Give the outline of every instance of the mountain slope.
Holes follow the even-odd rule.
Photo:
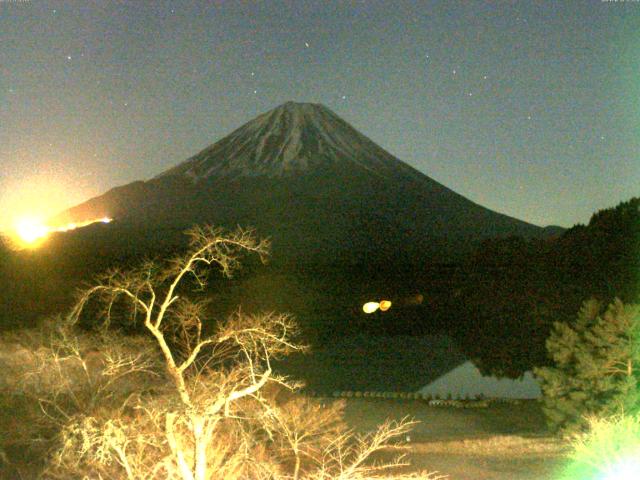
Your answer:
[[[238,224],[255,226],[259,234],[273,237],[275,256],[316,259],[322,261],[412,261],[419,256],[447,256],[466,251],[483,238],[502,235],[544,236],[543,229],[492,211],[470,201],[402,162],[360,133],[324,106],[288,102],[256,118],[192,157],[146,182],[137,182],[117,188],[66,211],[58,220],[72,221],[109,216],[115,218],[120,228],[167,229],[175,232],[194,223],[208,222],[232,227]]]
[[[359,169],[379,177],[396,173],[401,168],[406,175],[417,177],[422,175],[401,162],[360,133],[330,110],[321,105],[287,102],[249,122],[218,142],[205,149],[181,164],[160,174],[157,178],[175,175],[182,175],[197,181],[212,177],[260,176],[267,177],[289,177],[306,174],[319,169],[335,166],[342,170]]]

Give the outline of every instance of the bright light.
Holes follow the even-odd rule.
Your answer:
[[[363,305],[363,311],[368,314],[372,313],[376,311],[380,308],[380,304],[377,302],[368,302]]]
[[[19,247],[26,248],[34,248],[39,246],[50,233],[57,232],[66,232],[90,225],[94,223],[110,223],[113,219],[106,217],[75,223],[71,223],[56,227],[47,226],[40,220],[30,217],[20,219],[15,222],[14,231],[14,237]]]
[[[33,218],[24,218],[17,221],[15,226],[15,230],[20,242],[26,246],[33,246],[40,240],[47,236],[49,230],[40,220]]]
[[[379,304],[379,306],[380,310],[384,312],[388,310],[391,308],[392,302],[388,300],[382,300]]]
[[[65,232],[90,225],[96,223],[109,223],[114,219],[107,217],[101,217],[103,218],[94,219],[81,222],[75,222],[69,223],[65,225],[57,227],[51,227],[49,230],[52,232]]]
[[[613,465],[606,473],[602,480],[636,480],[640,478],[640,459],[628,457],[622,460]]]
[[[368,314],[376,312],[378,310],[385,312],[391,308],[392,302],[388,300],[382,300],[379,302],[368,302],[364,304],[362,308],[365,313]]]
[[[593,417],[589,419],[590,432],[576,438],[573,443],[574,451],[572,455],[574,461],[569,464],[561,479],[566,480],[635,480],[640,479],[640,414],[631,415],[623,414],[607,417]]]

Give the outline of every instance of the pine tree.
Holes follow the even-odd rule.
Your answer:
[[[546,344],[547,350],[555,366],[534,369],[543,393],[543,408],[549,424],[554,430],[569,433],[586,429],[588,416],[607,417],[615,414],[636,412],[640,406],[640,304],[624,304],[618,298],[603,311],[602,304],[595,300],[585,301],[574,324],[556,322]]]

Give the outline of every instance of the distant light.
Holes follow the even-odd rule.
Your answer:
[[[107,217],[101,217],[103,218],[94,219],[81,222],[73,222],[57,227],[50,227],[49,230],[51,232],[66,232],[87,226],[96,223],[109,223],[114,219]]]
[[[382,300],[379,302],[373,302],[375,301],[365,303],[362,308],[364,312],[368,314],[373,313],[379,310],[383,312],[387,311],[392,306],[392,302],[388,300]]]
[[[391,308],[392,302],[388,300],[382,300],[379,304],[379,306],[380,310],[384,312],[388,310]]]
[[[66,232],[78,228],[78,224],[74,222],[72,222],[60,227],[55,228],[54,231],[61,232]]]
[[[28,217],[17,220],[14,227],[14,237],[18,247],[27,248],[35,248],[39,246],[50,233],[57,232],[66,232],[90,225],[94,223],[110,223],[113,219],[108,217],[104,217],[85,221],[78,223],[74,222],[64,225],[56,227],[47,226],[39,219],[31,217]]]
[[[363,309],[364,313],[368,314],[372,313],[376,311],[380,308],[380,304],[377,302],[368,302],[363,305]]]

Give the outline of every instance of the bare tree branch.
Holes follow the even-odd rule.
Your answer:
[[[60,446],[47,472],[47,478],[91,477],[98,478],[207,480],[217,478],[233,480],[365,480],[404,464],[401,457],[381,465],[369,464],[370,456],[391,446],[392,440],[405,433],[414,424],[406,419],[398,423],[387,423],[370,436],[358,436],[347,430],[339,419],[343,408],[338,404],[327,409],[293,394],[298,384],[274,373],[271,361],[306,349],[294,341],[299,329],[291,316],[272,313],[247,315],[239,310],[224,321],[219,322],[211,335],[205,334],[209,302],[188,298],[189,277],[199,290],[205,287],[208,273],[214,267],[227,277],[239,268],[242,253],[256,253],[263,261],[268,251],[269,241],[257,240],[251,230],[238,229],[230,233],[208,226],[191,228],[188,252],[163,264],[147,261],[131,271],[111,270],[98,279],[97,284],[81,292],[61,331],[59,346],[53,356],[58,378],[63,378],[74,362],[93,392],[90,403],[67,382],[59,382],[57,393],[41,403],[45,411],[64,425],[60,435]],[[99,321],[105,345],[115,338],[108,328],[124,306],[129,308],[129,321],[135,322],[140,314],[171,386],[157,393],[134,392],[127,394],[112,391],[128,374],[160,375],[145,353],[101,352],[96,361],[71,332],[91,303],[103,307]],[[288,391],[288,400],[279,400],[273,392]]]

